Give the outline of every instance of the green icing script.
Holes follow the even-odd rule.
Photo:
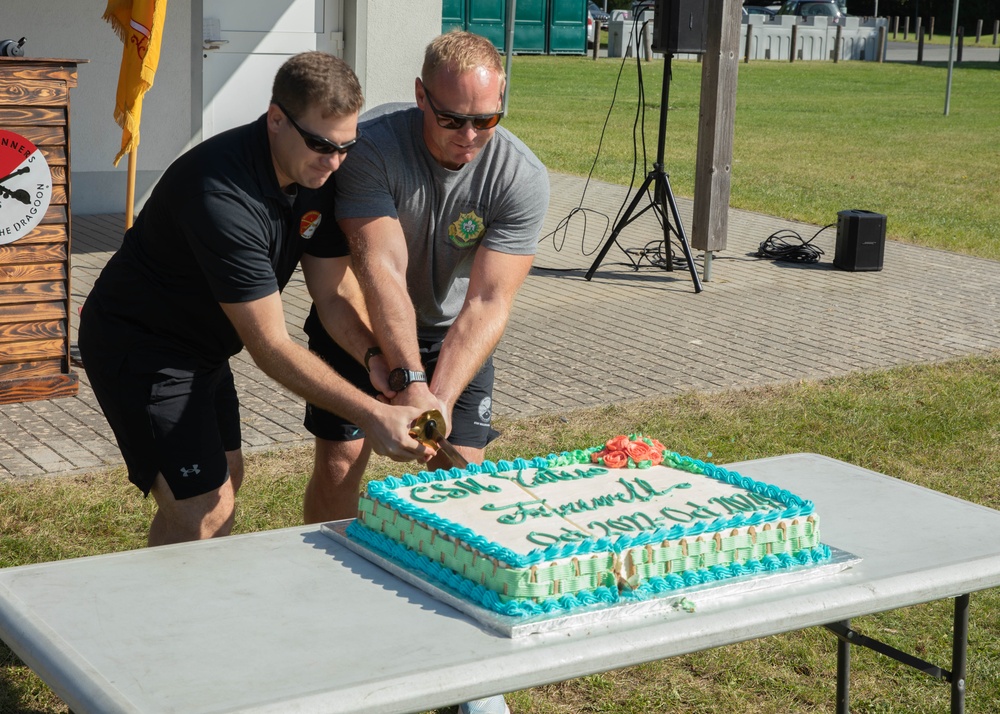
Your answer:
[[[720,510],[714,510],[707,505],[687,501],[683,508],[663,507],[654,515],[639,510],[630,515],[588,522],[587,527],[601,533],[605,537],[623,533],[652,531],[678,523],[685,524],[701,520],[713,520],[723,516],[756,511],[761,507],[782,507],[781,503],[755,493],[747,493],[709,498],[709,503]],[[692,488],[688,482],[675,484],[664,490],[657,490],[641,477],[635,476],[630,479],[623,477],[617,480],[624,490],[551,507],[546,499],[529,500],[500,505],[489,503],[482,505],[481,510],[500,513],[496,522],[506,525],[517,525],[533,519],[591,512],[625,503],[645,503],[679,489]],[[438,503],[451,499],[462,499],[483,493],[494,493],[502,491],[498,486],[482,484],[473,477],[411,488],[409,497],[420,503]],[[604,467],[591,467],[560,471],[538,468],[530,479],[526,479],[522,469],[513,477],[494,475],[514,482],[526,488],[563,481],[592,478],[609,471]],[[533,545],[548,546],[558,543],[575,543],[590,538],[592,534],[564,527],[557,533],[533,531],[526,537]]]

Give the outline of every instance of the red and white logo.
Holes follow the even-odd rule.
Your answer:
[[[304,214],[300,220],[300,236],[304,239],[310,239],[313,235],[321,223],[322,217],[320,211],[312,210]]]
[[[31,232],[44,216],[50,203],[52,190],[51,174],[44,156],[29,140],[11,131],[0,129],[0,245],[14,242]]]

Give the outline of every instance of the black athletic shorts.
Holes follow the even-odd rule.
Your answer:
[[[81,331],[80,346],[86,372],[99,403],[114,433],[128,469],[129,480],[148,495],[157,474],[162,473],[175,498],[181,500],[204,494],[219,488],[230,476],[225,452],[241,448],[239,405],[233,375],[227,362],[213,369],[193,371],[168,368],[153,372],[130,369],[128,357],[86,348],[85,332]]]
[[[456,445],[483,448],[500,434],[491,427],[494,368],[491,356],[459,397],[453,409],[450,442]],[[315,330],[309,339],[309,349],[321,357],[342,376],[362,391],[375,397],[378,393],[371,383],[366,369],[322,330]],[[308,402],[303,426],[314,436],[331,441],[348,441],[364,438],[363,430],[347,420]],[[429,379],[433,373],[442,345],[442,340],[420,341],[421,358]]]

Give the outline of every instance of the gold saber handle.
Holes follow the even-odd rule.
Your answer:
[[[436,431],[440,433],[438,425],[445,423],[442,414],[437,410],[429,410],[418,417],[410,428],[409,434],[414,438],[430,448],[437,450],[440,447],[433,435]]]

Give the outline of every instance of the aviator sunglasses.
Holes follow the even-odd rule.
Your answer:
[[[435,115],[438,126],[445,129],[454,130],[463,129],[467,122],[471,122],[472,126],[478,131],[490,129],[498,125],[504,115],[503,111],[488,114],[470,115],[441,111],[434,104],[427,86],[422,84],[429,106]]]
[[[342,155],[347,153],[349,149],[355,145],[360,134],[360,131],[355,138],[343,144],[336,143],[324,137],[309,132],[300,127],[285,108],[280,103],[275,101],[274,103],[284,114],[291,124],[301,136],[307,148],[317,153],[324,154],[331,154],[336,152]]]

